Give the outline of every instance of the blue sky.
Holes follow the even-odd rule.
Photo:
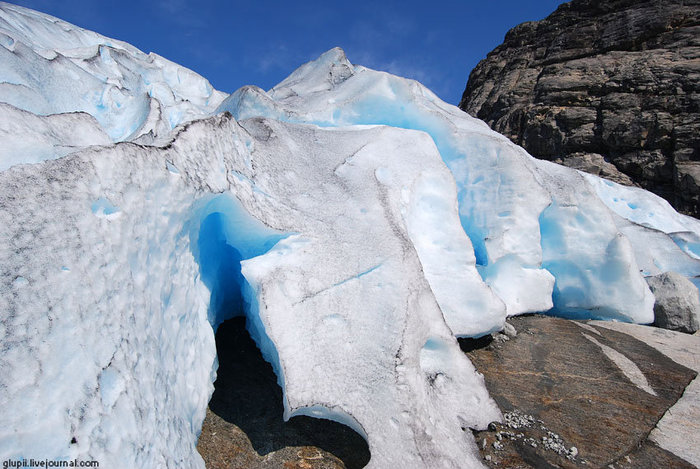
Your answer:
[[[15,0],[14,3],[48,13],[77,25],[132,44],[145,52],[154,52],[204,75],[216,89],[231,93],[244,84],[253,84],[268,90],[299,66],[335,46],[342,46],[351,62],[419,80],[448,102],[458,103],[471,70],[488,52],[501,43],[507,30],[521,22],[542,19],[557,8],[561,0],[423,1],[298,1],[122,0]]]

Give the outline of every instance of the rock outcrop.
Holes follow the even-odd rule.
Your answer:
[[[543,21],[521,23],[507,33],[503,44],[494,49],[471,73],[459,107],[481,119],[538,158],[552,160],[623,183],[633,182],[666,198],[679,210],[697,216],[700,212],[700,47],[700,1],[696,0],[574,0],[561,6]]]
[[[498,334],[490,343],[483,338],[476,341],[460,340],[461,345],[478,370],[484,374],[487,387],[504,414],[504,423],[493,423],[487,431],[474,432],[486,466],[496,468],[567,468],[614,467],[620,469],[663,467],[692,469],[700,459],[696,420],[698,405],[696,359],[700,344],[697,337],[647,326],[597,321],[583,322],[540,316],[522,316],[509,319],[518,335]]]

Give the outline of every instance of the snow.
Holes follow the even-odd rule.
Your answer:
[[[0,298],[0,390],[0,459],[15,459],[35,453],[58,459],[97,459],[105,467],[203,467],[195,446],[216,373],[215,329],[227,318],[245,314],[248,330],[276,374],[283,391],[284,418],[301,415],[332,419],[351,427],[369,442],[372,467],[481,467],[479,454],[468,428],[482,428],[501,417],[480,376],[458,346],[455,336],[476,337],[503,329],[506,316],[534,312],[645,323],[653,321],[653,297],[643,278],[669,268],[689,277],[700,276],[700,224],[678,214],[653,195],[535,159],[484,124],[442,101],[419,83],[351,64],[338,48],[301,67],[269,92],[248,85],[227,98],[194,73],[155,55],[27,9],[0,2],[0,135],[7,144],[0,151]]]

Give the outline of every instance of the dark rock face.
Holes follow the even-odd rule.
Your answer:
[[[609,467],[622,468],[659,467],[692,468],[692,464],[661,448],[647,438],[661,417],[681,396],[696,373],[680,365],[647,344],[623,333],[574,321],[542,316],[527,316],[508,319],[518,332],[507,339],[502,334],[485,347],[470,350],[469,341],[459,340],[469,358],[484,376],[488,390],[504,414],[504,423],[491,425],[488,431],[474,433],[488,467],[529,468],[574,468]]]
[[[700,0],[574,0],[561,6],[545,20],[518,25],[507,33],[503,44],[494,49],[471,73],[459,107],[481,119],[538,158],[553,160],[624,183],[633,182],[666,198],[678,209],[697,216],[700,212]]]

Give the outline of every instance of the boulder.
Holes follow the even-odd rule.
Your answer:
[[[666,329],[689,333],[695,333],[699,328],[698,319],[700,315],[700,301],[697,287],[685,277],[675,272],[666,272],[658,275],[645,278],[655,298],[654,312],[655,316],[654,326]]]

